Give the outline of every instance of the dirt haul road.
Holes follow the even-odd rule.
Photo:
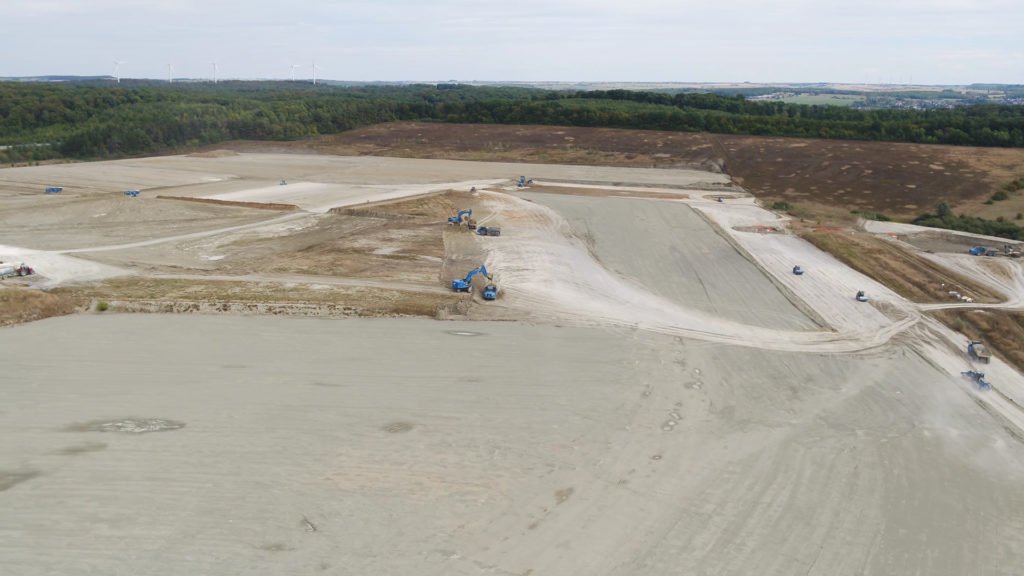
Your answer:
[[[658,286],[661,270],[669,269],[671,252],[645,251],[638,246],[663,245],[685,252],[690,244],[668,220],[651,220],[630,244],[635,250],[637,278],[624,278],[602,265],[606,243],[595,244],[596,255],[575,234],[566,219],[546,206],[505,194],[480,192],[481,201],[503,228],[501,238],[480,240],[486,247],[488,269],[493,271],[505,297],[501,304],[536,318],[554,318],[583,325],[608,324],[633,327],[709,341],[776,350],[830,352],[850,352],[882,345],[917,322],[918,316],[900,313],[893,319],[853,299],[853,293],[836,292],[835,283],[844,284],[844,280],[877,286],[877,294],[886,294],[890,302],[899,303],[899,297],[848,268],[839,280],[810,281],[834,300],[850,300],[864,312],[860,317],[836,316],[835,329],[821,328],[798,330],[790,328],[768,328],[721,316],[687,303],[676,302],[648,291],[645,285]],[[800,321],[791,304],[785,303],[770,285],[768,290],[753,291],[736,305],[749,307],[742,315],[748,318],[765,318],[762,309],[774,305],[781,318]],[[754,265],[740,258],[735,271],[723,274],[718,285],[755,276]],[[610,210],[602,219],[608,221],[620,212],[617,205],[605,202],[630,201],[617,199],[599,199],[603,202],[587,203],[587,210]],[[842,304],[814,311],[829,321],[829,310],[846,310]],[[696,236],[710,234],[708,226]]]
[[[0,331],[7,371],[0,396],[0,561],[10,574],[368,574],[467,575],[492,574],[610,575],[665,574],[869,574],[990,575],[1011,573],[1024,562],[1023,446],[943,373],[900,347],[864,355],[793,354],[709,344],[629,329],[561,328],[510,323],[379,320],[322,321],[278,318],[122,315],[54,319]]]

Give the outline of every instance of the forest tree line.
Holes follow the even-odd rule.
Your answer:
[[[404,120],[469,123],[530,124],[649,129],[657,130],[983,146],[1024,147],[1024,107],[989,105],[930,111],[896,110],[867,110],[747,100],[741,96],[706,94],[672,94],[622,90],[600,91],[567,91],[458,85],[422,85],[345,87],[276,82],[228,82],[215,85],[135,83],[130,85],[14,83],[0,83],[0,161],[30,161],[57,157],[78,158],[109,158],[163,152],[235,139],[292,140],[324,135],[382,122]]]

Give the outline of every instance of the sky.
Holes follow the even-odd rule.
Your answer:
[[[1024,83],[1024,0],[375,0],[0,0],[0,24],[6,49],[0,64],[0,76],[75,75],[114,75],[117,60],[122,78],[166,78],[170,63],[175,77],[211,78],[216,61],[220,78],[289,78],[294,68],[297,78],[310,78],[313,61],[321,78],[364,81],[427,81],[812,82],[941,84]]]

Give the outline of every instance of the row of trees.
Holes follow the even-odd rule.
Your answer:
[[[941,203],[937,208],[935,213],[926,213],[914,219],[911,223],[919,225],[936,228],[961,231],[1016,240],[1024,240],[1024,229],[1011,222],[1001,220],[990,220],[982,218],[955,214],[947,203]]]
[[[476,123],[569,125],[746,134],[990,146],[1024,147],[1024,106],[981,106],[937,111],[859,110],[837,107],[749,101],[740,96],[625,91],[562,92],[517,88],[436,85],[340,87],[261,82],[236,82],[213,85],[194,84],[160,85],[143,83],[130,86],[11,83],[0,83],[0,146],[0,155],[35,158],[58,156],[89,158],[142,154],[233,139],[289,140],[339,132],[356,127],[393,120],[415,120]]]

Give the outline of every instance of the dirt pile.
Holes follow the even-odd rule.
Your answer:
[[[212,150],[192,153],[188,155],[188,157],[203,158],[219,158],[237,156],[239,153],[233,150],[218,149],[216,150]]]
[[[172,196],[159,195],[155,197],[159,199],[185,201],[218,205],[281,211],[293,211],[299,208],[295,205],[291,204],[277,203],[248,202],[222,200],[210,198]]]

